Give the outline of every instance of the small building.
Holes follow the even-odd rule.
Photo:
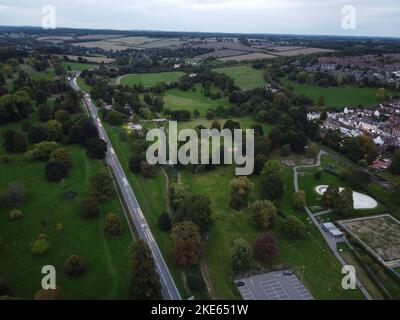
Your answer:
[[[339,239],[343,238],[343,233],[331,222],[326,223],[322,224],[322,229],[332,237],[335,239]]]

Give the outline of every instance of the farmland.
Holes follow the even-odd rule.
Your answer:
[[[357,107],[361,105],[368,107],[373,106],[381,102],[377,97],[377,89],[368,87],[360,87],[356,85],[348,85],[339,88],[333,87],[325,88],[317,85],[299,84],[297,82],[291,81],[286,78],[281,78],[282,83],[286,86],[292,88],[296,94],[303,94],[313,99],[315,104],[316,104],[320,96],[325,96],[325,106],[329,108],[334,108],[340,110],[346,107]],[[387,90],[387,94],[395,94],[395,92]]]
[[[231,67],[214,69],[213,71],[225,74],[229,76],[234,79],[236,85],[243,89],[253,89],[257,87],[261,86],[265,83],[262,70],[258,70],[251,67],[247,65],[240,65]]]
[[[164,72],[162,73],[156,73],[138,74],[126,75],[121,77],[117,79],[117,83],[124,85],[137,85],[142,84],[145,88],[152,87],[156,84],[163,82],[168,83],[176,81],[180,79],[184,74],[183,72]]]

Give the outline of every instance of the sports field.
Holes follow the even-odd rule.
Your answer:
[[[151,87],[158,83],[164,82],[169,83],[179,80],[185,73],[176,71],[178,72],[149,73],[141,74],[132,74],[123,76],[117,79],[117,83],[124,85],[136,85],[141,84],[145,87]]]
[[[250,66],[246,65],[241,65],[237,66],[233,66],[231,67],[212,69],[216,72],[225,74],[229,76],[234,79],[236,85],[243,89],[250,90],[261,86],[265,83],[263,75],[263,71],[255,69]]]

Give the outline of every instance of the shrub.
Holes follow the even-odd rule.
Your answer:
[[[11,162],[12,158],[10,155],[3,155],[2,158],[2,162],[5,164],[7,164]]]
[[[140,165],[140,170],[144,177],[149,178],[154,178],[155,174],[155,170],[154,166],[153,166],[148,163],[144,161],[142,161]]]
[[[9,215],[10,219],[13,221],[19,220],[23,218],[23,213],[21,211],[17,210],[15,210],[15,209],[11,211]]]
[[[246,240],[242,239],[238,239],[233,242],[233,251],[232,258],[233,270],[236,272],[240,272],[248,270],[250,267],[252,256],[251,249],[249,244]]]
[[[85,198],[81,203],[82,216],[87,219],[94,219],[98,217],[99,217],[100,213],[100,208],[99,208],[97,199],[93,197],[87,197],[89,198]]]
[[[201,273],[200,273],[193,269],[188,272],[186,277],[187,279],[187,283],[188,287],[191,292],[201,292],[206,290],[206,288]]]
[[[306,206],[306,202],[305,193],[304,191],[300,191],[298,192],[293,194],[292,199],[292,204],[294,208],[300,210],[305,208]]]
[[[275,240],[273,236],[269,234],[263,234],[259,236],[258,236],[254,244],[254,252],[257,257],[267,263],[270,264],[275,260],[278,255],[278,253]]]
[[[69,169],[67,164],[63,162],[59,161],[52,161],[48,163],[47,163],[45,171],[46,177],[49,181],[55,182],[59,182],[63,179],[67,177]]]
[[[63,225],[64,224],[58,223],[57,222],[56,229],[57,233],[60,234],[62,233],[64,228]]]
[[[77,255],[72,255],[71,257],[66,260],[64,266],[64,270],[66,274],[72,277],[78,277],[83,274],[85,273],[86,265],[85,267],[85,262],[82,257],[81,257]]]
[[[112,236],[117,236],[121,235],[122,231],[122,226],[119,217],[114,214],[110,213],[106,216],[106,221],[104,227],[104,231],[107,235]]]
[[[307,230],[306,226],[301,220],[294,216],[289,216],[284,225],[284,229],[286,236],[290,239],[296,240],[305,238],[307,233]]]
[[[269,229],[273,224],[277,214],[277,210],[273,203],[269,201],[256,201],[251,207],[250,209],[252,217],[253,220],[256,226],[261,229]]]
[[[49,252],[50,250],[50,244],[49,240],[47,236],[43,234],[42,234],[38,236],[38,237],[34,242],[31,249],[33,254],[36,255],[43,255]]]
[[[166,212],[165,212],[160,215],[158,220],[158,224],[161,229],[166,231],[170,231],[172,227],[172,223],[170,215]]]

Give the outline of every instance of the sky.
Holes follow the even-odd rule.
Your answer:
[[[57,27],[128,30],[196,31],[203,32],[252,33],[281,34],[302,34],[364,36],[391,36],[400,37],[400,0],[43,0],[0,0],[0,25],[15,26],[40,26],[43,18],[42,8],[48,4],[55,8]],[[355,15],[352,10],[344,14],[342,10],[345,6],[353,6]],[[343,21],[347,27],[343,29]]]

